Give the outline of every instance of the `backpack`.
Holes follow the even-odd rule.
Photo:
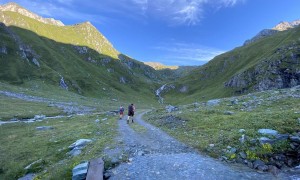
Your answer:
[[[129,111],[132,112],[134,111],[133,106],[131,104],[128,108]]]

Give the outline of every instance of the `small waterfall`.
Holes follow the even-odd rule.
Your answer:
[[[68,90],[68,87],[64,80],[64,79],[61,75],[60,83],[60,87],[61,87],[66,90]]]
[[[167,84],[164,84],[164,85],[160,87],[160,88],[155,91],[156,96],[160,99],[159,100],[158,99],[159,103],[163,104],[163,101],[164,99],[161,95],[162,92],[165,88]]]

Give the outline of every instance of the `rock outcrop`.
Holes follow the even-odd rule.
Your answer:
[[[274,35],[275,34],[279,31],[271,29],[270,29],[265,29],[261,31],[256,35],[252,38],[248,40],[247,39],[244,43],[244,45],[247,45],[256,41],[262,38]]]
[[[0,6],[0,11],[9,11],[18,13],[28,17],[34,19],[43,23],[48,24],[59,26],[64,26],[64,25],[61,21],[53,19],[54,18],[43,18],[40,16],[29,11],[15,3],[7,3],[7,4]]]
[[[246,92],[249,90],[261,91],[273,89],[277,89],[288,88],[300,85],[300,41],[291,45],[282,47],[277,49],[273,56],[268,59],[259,61],[257,65],[233,76],[229,81],[225,82],[225,87],[233,87],[238,89],[237,92],[241,93]]]

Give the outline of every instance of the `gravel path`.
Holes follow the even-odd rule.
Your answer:
[[[179,142],[159,129],[143,121],[141,116],[146,113],[140,113],[135,118],[135,123],[143,127],[139,132],[133,130],[133,124],[127,124],[126,121],[127,116],[120,120],[119,121],[119,131],[120,135],[117,140],[120,145],[112,150],[107,151],[107,153],[123,153],[129,155],[129,162],[123,163],[107,172],[110,176],[110,179],[164,179],[181,179],[233,179],[298,179],[281,174],[276,177],[269,173],[260,173],[246,167],[241,167],[230,165],[202,155],[195,150]]]

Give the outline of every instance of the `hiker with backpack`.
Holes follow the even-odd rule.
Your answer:
[[[131,116],[131,122],[133,123],[134,122],[133,119],[134,114],[135,110],[135,108],[134,104],[132,104],[128,106],[128,115],[127,122],[128,124]]]
[[[122,106],[121,105],[119,110],[120,120],[123,118],[124,111],[124,107]]]

